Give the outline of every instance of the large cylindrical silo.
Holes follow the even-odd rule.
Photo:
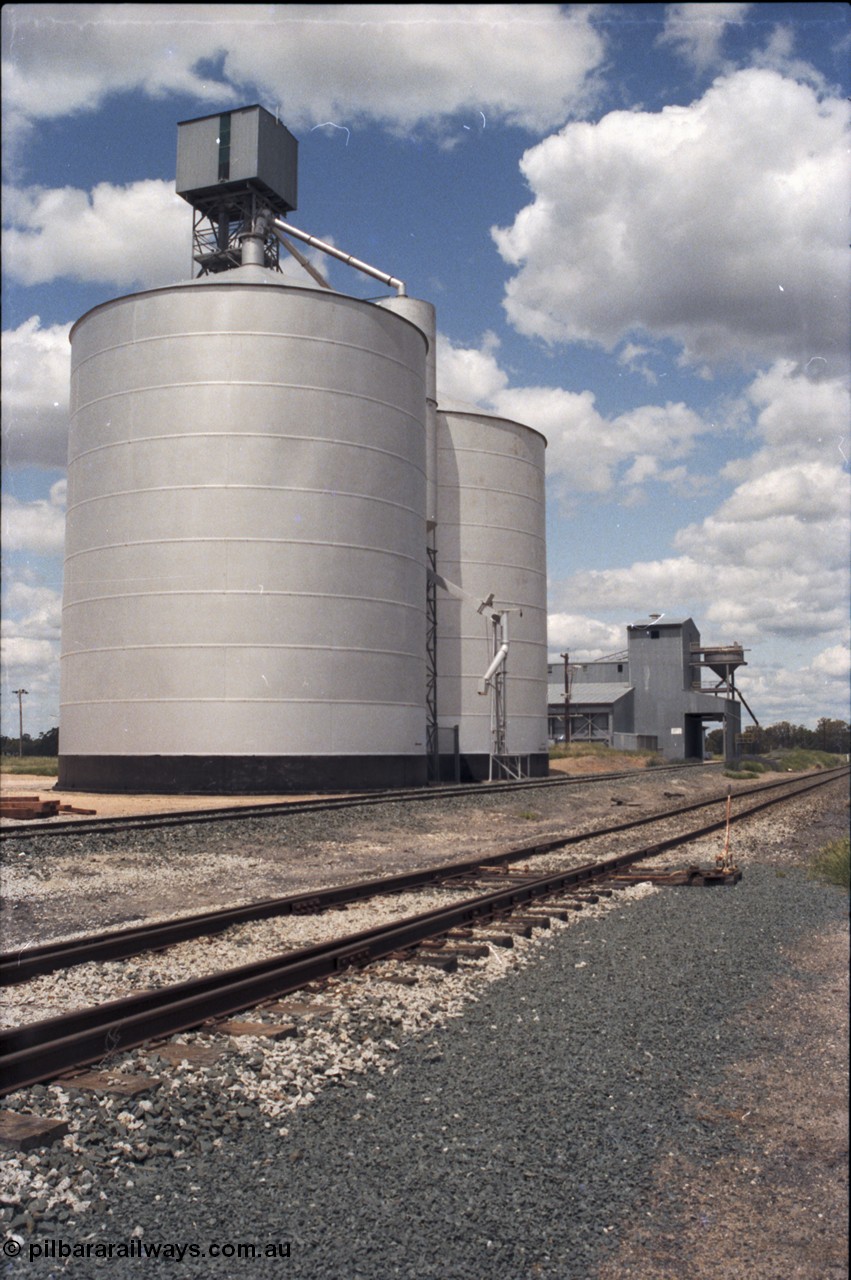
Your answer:
[[[332,291],[287,287],[271,272],[252,266],[119,299],[89,311],[72,329],[72,399],[62,643],[60,786],[75,789],[242,792],[403,785],[425,781],[425,338],[417,327],[392,312]]]
[[[437,517],[437,401],[436,314],[434,305],[424,300],[403,295],[379,300],[376,304],[411,321],[426,337],[428,344],[426,363],[426,512],[429,529],[433,530]]]
[[[438,412],[437,491],[437,561],[439,573],[474,599],[484,601],[493,593],[495,610],[508,610],[509,648],[506,670],[506,751],[522,758],[533,777],[548,773],[547,724],[547,617],[545,519],[545,438],[530,427],[477,410],[441,407]],[[477,613],[473,602],[442,593],[438,595],[437,662],[438,718],[442,731],[458,724],[463,774],[477,778],[487,777],[492,744],[490,699],[478,692],[492,655],[493,626],[485,615]]]

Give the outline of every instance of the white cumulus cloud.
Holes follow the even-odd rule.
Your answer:
[[[604,41],[593,24],[594,6],[522,5],[251,5],[7,5],[4,14],[5,61],[3,83],[7,112],[24,121],[95,108],[113,91],[141,90],[154,97],[177,92],[217,106],[238,102],[242,85],[255,84],[291,127],[306,127],[331,120],[350,127],[359,120],[377,120],[398,132],[464,112],[540,131],[556,126],[587,104],[593,73],[604,58]]]
[[[557,612],[548,615],[548,646],[551,654],[569,651],[570,661],[591,661],[626,649],[626,637],[624,628],[619,625],[606,623],[583,615]]]
[[[59,639],[61,619],[61,593],[49,587],[31,584],[23,581],[13,581],[4,593],[3,604],[2,634],[5,640],[17,636],[24,630],[27,639],[35,641],[55,641]]]
[[[458,401],[480,405],[489,404],[495,395],[508,385],[508,376],[500,367],[495,353],[499,344],[494,334],[486,333],[480,347],[463,347],[453,345],[447,337],[439,333],[437,337],[437,386],[439,402]]]
[[[2,334],[2,448],[4,465],[27,463],[45,466],[64,467],[67,461],[70,362],[69,325],[42,327],[39,316],[33,316],[16,328]]]
[[[717,80],[701,99],[687,106],[667,106],[658,113],[617,111],[594,123],[571,123],[524,154],[521,167],[535,197],[508,228],[494,228],[493,235],[503,259],[517,270],[506,287],[505,309],[518,331],[554,342],[584,341],[610,348],[643,336],[672,340],[682,348],[684,359],[699,365],[786,357],[805,365],[813,356],[826,359],[830,375],[846,361],[848,270],[845,249],[849,181],[847,162],[848,103],[838,98],[820,98],[812,88],[768,70],[748,69]]]
[[[665,26],[660,38],[660,43],[671,43],[676,51],[699,71],[703,71],[721,62],[721,45],[728,25],[741,25],[753,5],[747,3],[735,3],[713,2],[681,3],[669,4],[666,8]]]
[[[732,492],[702,521],[682,528],[674,538],[675,556],[579,573],[557,587],[556,599],[570,609],[593,608],[603,599],[609,609],[642,610],[650,600],[656,607],[681,609],[716,626],[731,639],[755,641],[787,637],[835,639],[845,635],[849,597],[848,545],[851,540],[851,477],[839,443],[849,424],[849,391],[836,380],[814,380],[782,362],[754,378],[745,395],[754,415],[753,435],[758,447],[748,456],[727,465],[724,475],[735,482]],[[648,469],[637,455],[634,468]]]
[[[63,478],[51,486],[49,500],[39,499],[25,503],[12,495],[4,495],[0,508],[3,547],[6,552],[17,551],[27,551],[37,554],[61,554],[64,547],[66,482]]]
[[[851,651],[847,642],[846,644],[831,646],[817,654],[811,665],[813,671],[826,677],[847,681],[851,667]]]
[[[23,285],[37,285],[60,277],[87,282],[103,282],[128,287],[154,287],[188,277],[191,266],[191,210],[175,192],[172,184],[158,180],[142,180],[123,187],[101,182],[90,191],[74,188],[4,188],[3,252],[5,273]]]
[[[592,391],[572,392],[559,387],[513,386],[497,358],[498,343],[492,334],[486,334],[480,347],[456,347],[443,335],[438,336],[438,388],[440,401],[451,399],[477,404],[485,410],[528,425],[547,437],[547,473],[559,498],[569,504],[571,494],[607,494],[619,483],[635,489],[648,480],[686,487],[690,482],[683,467],[669,464],[689,457],[699,436],[710,429],[700,416],[683,403],[645,404],[609,418],[599,412]]]

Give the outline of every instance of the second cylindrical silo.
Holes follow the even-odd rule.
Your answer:
[[[218,276],[114,300],[87,313],[72,330],[72,410],[63,616],[60,786],[80,789],[238,792],[404,785],[425,781],[425,337],[415,326],[391,312],[334,292],[288,287],[262,268],[247,267]]]
[[[453,409],[441,404],[437,417],[437,568],[441,576],[462,588],[470,599],[460,599],[442,592],[438,596],[437,662],[438,717],[445,752],[447,731],[457,725],[463,777],[487,778],[493,744],[490,699],[478,691],[492,656],[493,628],[486,615],[477,613],[475,603],[494,595],[493,608],[505,612],[510,636],[505,683],[506,752],[522,759],[522,768],[533,776],[546,776],[548,769],[547,724],[547,616],[545,518],[545,438],[530,427],[474,408]]]

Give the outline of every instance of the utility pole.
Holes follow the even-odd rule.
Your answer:
[[[28,694],[27,690],[22,688],[18,690],[13,691],[18,698],[19,704],[19,758],[23,756],[23,726],[22,703],[22,697]]]
[[[564,729],[565,747],[570,743],[570,692],[569,669],[569,651],[561,654],[564,664]]]

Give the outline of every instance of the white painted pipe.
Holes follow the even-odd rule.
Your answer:
[[[405,283],[349,255],[329,244],[302,231],[278,217],[272,219],[271,226],[273,231],[289,235],[335,258],[391,287],[395,287],[399,296],[406,296],[407,292]]]

